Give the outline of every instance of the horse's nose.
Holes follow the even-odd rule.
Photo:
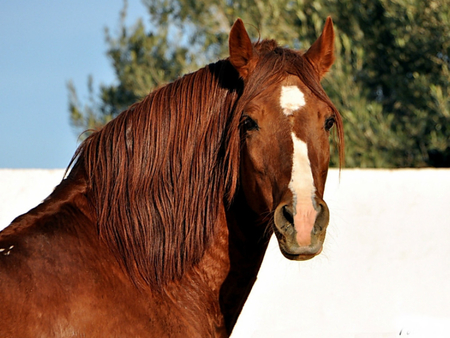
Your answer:
[[[315,198],[315,207],[317,214],[312,231],[312,234],[317,234],[323,231],[327,227],[329,220],[329,209],[325,201],[320,198]],[[282,214],[285,220],[289,225],[293,226],[295,225],[294,221],[295,209],[293,204],[287,204],[282,207]]]

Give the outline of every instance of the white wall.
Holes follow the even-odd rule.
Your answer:
[[[64,175],[65,170],[59,169],[52,170],[36,169],[0,169],[0,230],[7,226],[14,218],[26,212],[40,203],[53,191],[54,187],[60,183]]]
[[[272,240],[256,284],[233,333],[234,338],[263,337],[331,337],[360,338],[409,336],[414,337],[450,337],[450,223],[448,219],[450,191],[450,170],[342,170],[340,180],[338,170],[330,170],[325,197],[331,212],[331,220],[323,253],[311,261],[303,262],[291,262],[282,257],[274,240]],[[63,176],[63,170],[0,170],[0,229],[7,225],[18,214],[27,210],[46,197]]]

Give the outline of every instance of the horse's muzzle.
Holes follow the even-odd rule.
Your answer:
[[[303,210],[301,206],[294,207],[293,203],[281,205],[275,210],[274,221],[274,229],[282,254],[287,258],[293,260],[308,260],[319,254],[322,250],[326,232],[329,221],[329,210],[326,203],[321,199],[316,197],[314,209],[310,210]]]

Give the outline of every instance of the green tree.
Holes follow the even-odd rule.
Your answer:
[[[124,21],[126,10],[122,10],[119,36],[113,38],[107,30],[108,55],[113,62],[118,85],[100,86],[100,94],[96,97],[90,80],[91,100],[84,106],[77,100],[75,88],[69,84],[71,121],[78,130],[100,126],[156,87],[227,55],[227,41],[230,28],[237,17],[242,17],[253,37],[274,38],[282,45],[298,49],[307,48],[320,34],[325,18],[331,14],[336,28],[336,63],[324,83],[324,88],[343,115],[346,135],[346,166],[351,167],[400,167],[405,166],[450,165],[450,82],[449,72],[450,38],[450,0],[363,0],[358,2],[347,0],[248,0],[244,1],[218,0],[143,0],[149,11],[152,29],[146,30],[141,19],[132,27],[126,27]]]
[[[354,73],[356,85],[367,90],[366,100],[382,106],[382,116],[390,126],[392,138],[388,140],[388,149],[377,143],[373,145],[388,154],[388,165],[397,167],[402,166],[450,165],[449,149],[450,139],[449,101],[450,79],[449,73],[450,39],[450,2],[446,0],[432,0],[428,1],[416,0],[364,0],[359,2],[336,2],[336,13],[340,13],[336,21],[342,33],[352,37],[352,48],[364,50],[363,66]]]

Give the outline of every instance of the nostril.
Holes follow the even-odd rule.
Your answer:
[[[319,200],[318,203],[317,214],[314,228],[313,229],[313,233],[316,234],[325,230],[328,225],[329,221],[329,210],[327,205],[324,200]]]
[[[284,218],[291,224],[294,224],[294,220],[292,212],[289,209],[287,205],[285,206],[283,206],[282,210]]]

